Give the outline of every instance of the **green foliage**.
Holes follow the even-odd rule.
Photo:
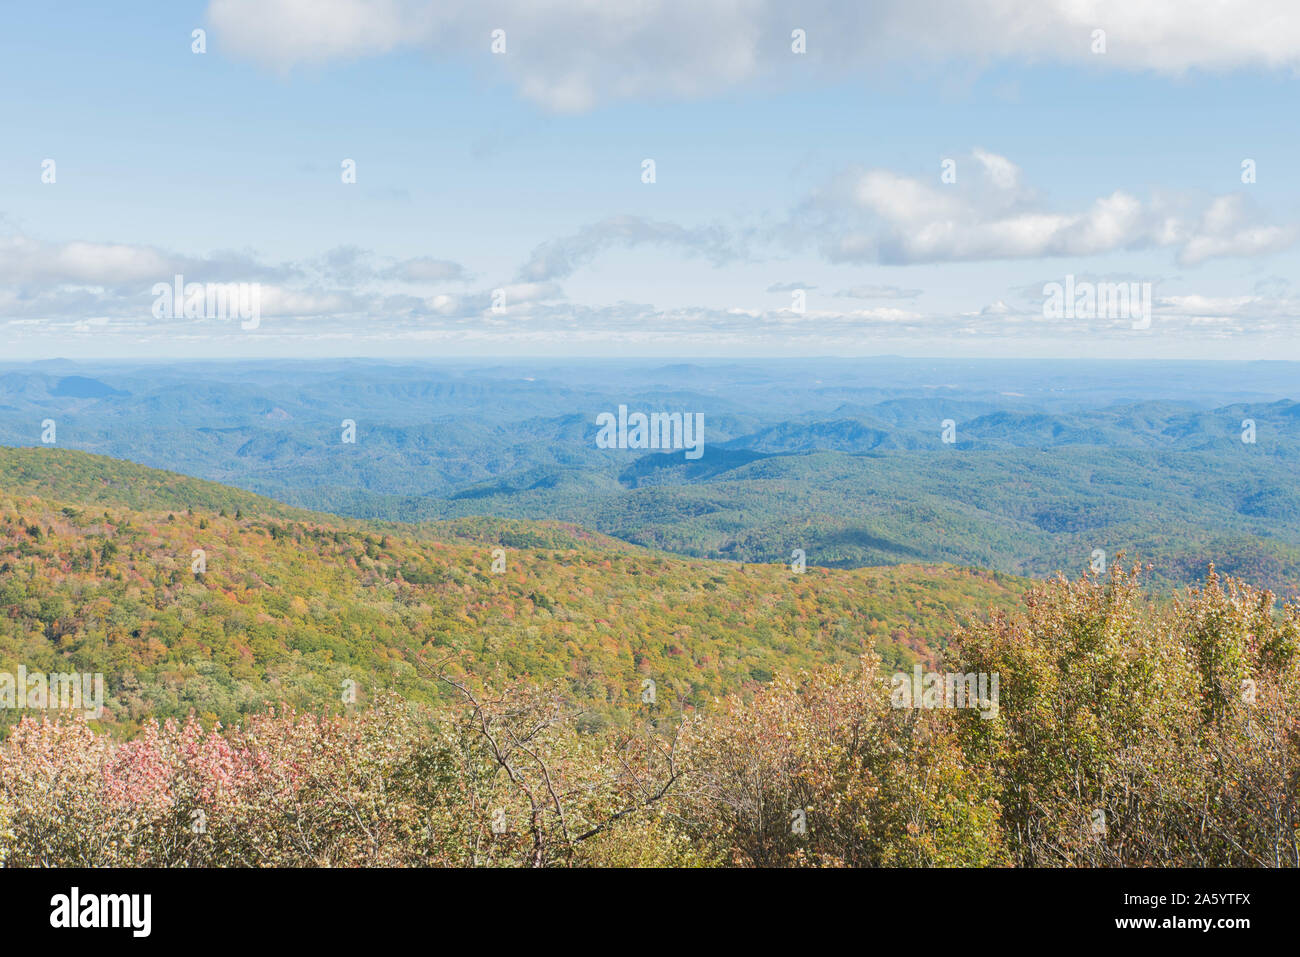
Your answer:
[[[778,677],[749,696],[733,694],[688,717],[642,709],[630,729],[590,725],[570,696],[522,680],[497,684],[453,670],[454,661],[420,668],[423,681],[453,689],[450,699],[429,709],[384,694],[341,717],[320,717],[284,709],[251,715],[236,728],[149,721],[124,745],[91,730],[81,718],[25,719],[0,746],[0,859],[18,866],[872,866],[1299,866],[1300,715],[1300,608],[1275,609],[1271,595],[1215,576],[1171,605],[1147,602],[1134,573],[1116,565],[1108,579],[1054,580],[1034,590],[1021,610],[973,626],[949,649],[951,669],[995,669],[1001,680],[998,715],[989,721],[973,708],[901,708],[890,694],[889,670],[867,655],[857,667],[826,666]]]
[[[1004,832],[1017,862],[1030,865],[1113,864],[1128,866],[1300,866],[1300,806],[1295,785],[1300,769],[1300,657],[1296,652],[1300,608],[1290,604],[1277,608],[1272,594],[1211,573],[1204,587],[1191,590],[1172,604],[1154,605],[1144,597],[1134,570],[1116,563],[1107,579],[1058,580],[1036,587],[1019,614],[999,615],[961,635],[951,648],[952,668],[1000,674],[1000,720],[986,721],[968,712],[958,715],[969,763],[989,766],[998,782]]]
[[[265,509],[258,498],[169,476],[129,475],[135,508],[116,503],[109,460],[73,457],[83,470],[49,473],[85,500],[4,492],[0,511],[0,670],[103,672],[109,686],[101,734],[81,720],[27,721],[0,743],[0,859],[15,864],[678,866],[1300,865],[1300,607],[1218,573],[1170,600],[1114,557],[1108,576],[1040,582],[1018,603],[1022,582],[996,573],[939,565],[807,570],[670,557],[557,523],[478,519],[416,528]],[[889,699],[889,675],[916,662],[999,677],[998,711],[899,708]],[[26,484],[59,457],[36,449]],[[188,824],[197,809],[215,826],[199,841]],[[493,549],[506,548],[505,572],[492,571]]]
[[[463,669],[560,683],[606,725],[627,726],[647,678],[657,682],[660,706],[675,712],[697,708],[716,694],[750,693],[774,675],[793,668],[851,662],[872,649],[896,664],[933,654],[965,617],[991,605],[1009,607],[1024,583],[1006,576],[941,565],[834,572],[689,560],[652,552],[568,526],[491,520],[418,528],[262,511],[256,497],[218,488],[214,502],[199,498],[204,482],[186,487],[181,510],[172,476],[148,475],[131,498],[147,510],[15,496],[0,500],[0,670],[103,672],[107,684],[106,723],[129,731],[147,717],[182,717],[193,710],[230,722],[277,701],[320,712],[341,711],[343,682],[356,681],[363,696],[392,688],[416,701],[434,702],[441,696],[416,678],[410,662],[416,652],[456,657]],[[76,455],[78,487],[108,487],[140,476],[118,476],[112,461]],[[506,572],[492,573],[493,547],[520,540],[530,547],[506,546]],[[191,570],[195,549],[203,551],[203,571]],[[49,449],[30,453],[52,463]]]
[[[264,516],[307,517],[310,513],[229,486],[79,451],[42,448],[0,448],[0,487],[5,493],[35,495],[78,504],[67,508],[76,514],[62,514],[65,520],[96,511],[94,507],[105,505],[152,511],[186,510],[197,506],[209,511],[248,509]]]

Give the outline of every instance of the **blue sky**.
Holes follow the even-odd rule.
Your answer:
[[[0,358],[129,356],[504,355],[929,355],[1298,358],[1296,275],[1300,144],[1295,123],[1300,16],[1281,3],[913,3],[788,5],[697,0],[621,4],[486,2],[217,0],[206,3],[8,5],[0,38],[0,247]],[[1148,328],[1108,315],[1063,321],[1043,317],[1043,285],[1072,275],[1083,281],[1152,283],[1154,304]],[[152,288],[179,273],[194,283],[256,282],[262,311],[255,329],[221,317],[157,318]],[[790,51],[793,28],[807,30],[807,54]],[[506,30],[506,54],[491,53],[491,30]],[[341,182],[342,160],[356,160],[357,183]],[[206,54],[191,52],[193,29],[206,30]],[[1257,182],[1241,182],[1242,160],[1256,161]],[[943,159],[955,161],[956,183],[940,181]],[[645,158],[656,161],[656,182],[641,182]],[[44,160],[55,160],[55,183],[41,182]],[[1094,29],[1105,29],[1106,52],[1094,53]]]

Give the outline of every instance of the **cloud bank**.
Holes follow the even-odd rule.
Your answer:
[[[635,3],[583,0],[233,0],[212,0],[206,13],[218,50],[278,71],[414,50],[505,74],[522,95],[548,109],[561,112],[585,111],[605,102],[634,98],[704,97],[750,83],[786,84],[812,72],[828,79],[878,69],[961,61],[977,68],[994,63],[1074,63],[1107,70],[1146,70],[1175,75],[1194,69],[1219,70],[1242,68],[1295,69],[1300,63],[1300,23],[1291,0],[1142,0],[970,0],[959,5],[943,0],[822,0],[796,6],[774,0],[646,0]],[[493,55],[490,44],[493,30],[504,30],[505,54]],[[792,31],[805,31],[806,54],[792,53]],[[1095,53],[1094,30],[1105,30],[1105,53]]]

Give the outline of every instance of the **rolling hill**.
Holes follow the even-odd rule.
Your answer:
[[[277,701],[322,712],[343,707],[343,683],[355,681],[361,698],[391,687],[418,701],[434,693],[412,668],[411,656],[456,657],[465,668],[558,683],[589,710],[588,724],[625,721],[651,680],[664,709],[696,708],[725,691],[751,692],[777,675],[808,665],[851,662],[871,647],[899,666],[942,648],[958,623],[1015,603],[1026,583],[1009,575],[930,563],[846,570],[759,565],[687,559],[634,546],[557,523],[471,519],[419,526],[363,522],[304,512],[237,490],[94,455],[53,449],[0,449],[0,670],[101,672],[107,683],[106,722],[129,729],[148,716],[176,716],[192,711],[227,723]],[[496,548],[504,550],[504,571],[492,571]]]
[[[42,421],[57,423],[57,448],[93,452],[219,482],[232,512],[236,487],[298,507],[373,522],[436,523],[430,534],[454,536],[463,521],[547,522],[584,529],[629,543],[698,558],[780,564],[798,547],[818,566],[842,568],[917,563],[975,566],[1028,577],[1079,571],[1101,550],[1109,559],[1121,552],[1153,564],[1153,580],[1164,590],[1200,580],[1209,564],[1290,597],[1300,594],[1300,501],[1292,490],[1300,461],[1300,367],[1287,363],[1123,363],[875,359],[699,364],[404,365],[374,362],[191,363],[174,366],[38,364],[0,373],[0,443],[38,447]],[[599,449],[594,440],[596,414],[629,402],[633,408],[698,410],[707,423],[703,456],[690,461],[680,452]],[[12,470],[9,479],[36,496],[44,493],[37,483]],[[168,507],[196,502],[182,481]],[[944,443],[939,423],[953,421],[956,441]],[[356,423],[356,443],[343,441],[342,422]],[[76,495],[101,496],[105,490],[81,486]]]

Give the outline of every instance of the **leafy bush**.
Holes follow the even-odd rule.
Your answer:
[[[0,748],[0,858],[10,866],[108,865],[737,866],[1300,866],[1300,608],[1216,574],[1169,605],[1148,601],[1135,570],[1115,564],[1108,579],[1052,580],[1033,589],[1022,608],[966,630],[948,649],[950,670],[999,674],[998,717],[989,721],[970,708],[895,708],[881,663],[867,656],[856,669],[831,666],[781,677],[750,695],[716,700],[700,714],[670,721],[643,707],[619,727],[592,722],[560,692],[517,683],[493,692],[449,658],[427,676],[448,689],[454,704],[430,707],[381,694],[365,708],[330,718],[272,709],[237,727],[205,727],[197,720],[148,722],[124,744],[92,730],[83,720],[22,720]]]

